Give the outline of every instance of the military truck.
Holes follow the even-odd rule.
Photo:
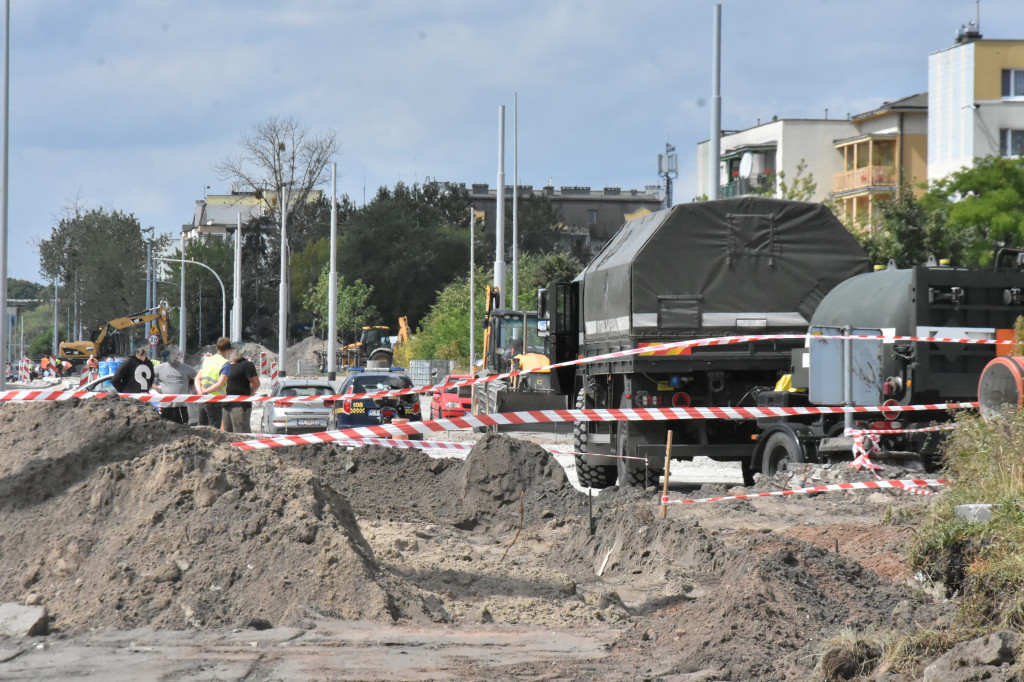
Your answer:
[[[915,338],[1012,339],[1014,321],[1024,313],[1024,251],[1002,248],[988,270],[960,268],[934,263],[907,269],[888,268],[868,273],[868,259],[852,237],[824,206],[760,198],[743,198],[679,206],[627,223],[598,256],[572,283],[555,283],[539,294],[539,315],[556,363],[655,344],[715,337],[797,334],[807,337],[656,351],[556,369],[554,384],[559,391],[576,397],[576,406],[602,408],[708,406],[794,407],[851,405],[889,407],[858,416],[816,414],[743,420],[697,420],[577,423],[573,432],[580,483],[594,487],[650,484],[662,473],[668,429],[673,430],[672,459],[689,460],[698,455],[740,463],[747,485],[758,471],[768,474],[805,462],[851,457],[855,429],[893,431],[880,437],[883,454],[923,456],[925,465],[934,464],[942,435],[917,429],[952,418],[946,409],[900,413],[894,406],[974,401],[982,369],[998,353],[1008,353],[1008,346],[920,341]],[[838,338],[858,335],[876,337],[857,341]]]
[[[840,282],[870,270],[869,258],[844,226],[823,205],[755,197],[685,204],[628,221],[574,281],[553,284],[539,294],[538,311],[555,363],[669,342],[738,335],[806,334],[811,317],[824,297]],[[793,351],[804,346],[802,339],[690,348],[633,355],[557,369],[552,384],[578,408],[609,408],[704,406],[756,406],[759,393],[771,390],[791,369]],[[667,430],[673,429],[672,459],[690,460],[697,455],[742,463],[745,478],[753,479],[762,430],[755,421],[684,420],[629,422],[580,422],[573,428],[577,470],[581,483],[594,487],[652,484],[663,468]]]

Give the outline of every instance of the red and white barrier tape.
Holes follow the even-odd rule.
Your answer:
[[[441,441],[431,441],[402,439],[350,437],[342,436],[342,431],[328,431],[315,433],[297,434],[235,434],[256,437],[251,440],[231,443],[243,449],[262,449],[255,447],[243,447],[244,443],[275,441],[275,445],[266,447],[281,447],[293,445],[299,445],[331,443],[344,446],[360,447],[366,445],[379,445],[391,447],[400,447],[436,451],[467,451],[472,449],[476,443]]]
[[[906,479],[902,480],[883,480],[832,484],[787,490],[697,499],[670,500],[664,497],[660,498],[660,504],[684,504],[749,499],[765,497],[794,495],[833,491],[863,489],[898,489],[910,492],[912,488],[924,486],[940,486],[954,483],[949,479]]]
[[[388,437],[398,435],[430,434],[453,430],[466,430],[479,427],[601,421],[652,421],[714,419],[749,419],[761,417],[777,417],[795,415],[857,413],[872,412],[868,407],[823,407],[691,408],[645,408],[610,410],[585,409],[581,410],[548,410],[472,415],[444,420],[414,421],[402,424],[391,424],[356,427],[335,432],[344,437]],[[977,407],[975,402],[945,404],[887,407],[893,411],[939,411]],[[282,447],[292,443],[271,438],[231,443],[243,449]]]
[[[265,397],[242,397],[231,402],[254,402],[273,401],[278,404],[368,399],[429,393],[433,391],[468,386],[502,380],[522,375],[545,372],[554,369],[636,355],[650,355],[669,350],[687,348],[723,346],[765,341],[787,340],[831,339],[906,341],[977,344],[1012,344],[1012,341],[999,341],[987,339],[960,339],[954,338],[895,336],[837,336],[781,334],[777,335],[753,335],[696,339],[646,346],[553,364],[538,368],[515,371],[468,379],[463,379],[445,384],[353,394],[312,396],[296,396],[285,399]],[[279,375],[276,361],[271,364],[270,374],[272,384],[277,382]],[[202,401],[178,399],[174,402],[198,402]],[[67,396],[72,397],[90,397],[86,396]],[[0,396],[0,401],[6,399]]]

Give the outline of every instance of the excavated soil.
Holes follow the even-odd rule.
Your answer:
[[[487,675],[506,678],[769,680],[809,679],[826,640],[843,632],[926,627],[948,618],[954,606],[911,578],[904,554],[922,512],[935,498],[896,491],[858,491],[674,505],[661,520],[656,491],[611,488],[590,500],[571,485],[562,466],[539,445],[497,434],[481,437],[465,461],[376,446],[348,449],[330,445],[247,451],[232,448],[225,433],[162,422],[151,407],[122,399],[0,406],[0,600],[47,606],[53,637],[146,627],[168,630],[214,631],[218,628],[314,628],[325,618],[372,621],[397,628],[443,626],[454,642],[490,627],[510,638],[526,636],[509,628],[544,628],[552,642],[577,634],[606,638],[606,650],[581,660],[538,653],[535,659],[487,663]],[[758,482],[757,491],[871,477],[839,465]],[[484,663],[465,661],[415,673],[481,677]],[[698,498],[729,493],[721,484],[672,493]],[[388,670],[389,656],[383,650],[379,670]]]

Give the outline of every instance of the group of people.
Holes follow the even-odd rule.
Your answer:
[[[38,366],[38,372],[39,376],[45,377],[49,376],[58,378],[62,377],[72,369],[72,363],[66,360],[61,361],[55,356],[44,356],[41,359]]]
[[[181,361],[183,357],[181,349],[171,349],[167,362],[154,365],[148,357],[149,346],[136,347],[134,354],[122,362],[110,380],[116,391],[127,393],[145,393],[151,390],[161,393],[180,395],[190,393],[192,388],[197,395],[254,395],[260,384],[258,372],[254,364],[246,358],[241,350],[233,348],[230,338],[222,337],[216,343],[216,353],[205,358],[199,371]],[[251,403],[201,402],[199,406],[199,424],[217,427],[222,430],[241,433],[250,432]],[[187,406],[161,406],[161,417],[184,425],[189,422]]]

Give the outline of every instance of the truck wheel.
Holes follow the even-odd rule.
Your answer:
[[[611,465],[589,465],[583,456],[576,454],[574,458],[578,479],[581,486],[600,489],[606,488],[614,485],[617,474],[616,467]],[[576,453],[587,452],[588,440],[587,422],[574,422],[573,433],[574,449]],[[577,409],[583,409],[590,406],[584,390],[580,389],[575,405]]]
[[[775,432],[769,436],[763,451],[762,472],[765,476],[771,477],[780,471],[791,469],[796,465],[804,462],[803,450],[794,437],[787,433],[781,432]]]
[[[658,485],[658,480],[663,472],[663,468],[651,465],[647,462],[623,458],[628,453],[625,443],[628,439],[628,433],[630,425],[627,421],[619,424],[616,453],[620,458],[617,464],[618,479],[620,487],[628,486],[633,487],[645,488]]]

